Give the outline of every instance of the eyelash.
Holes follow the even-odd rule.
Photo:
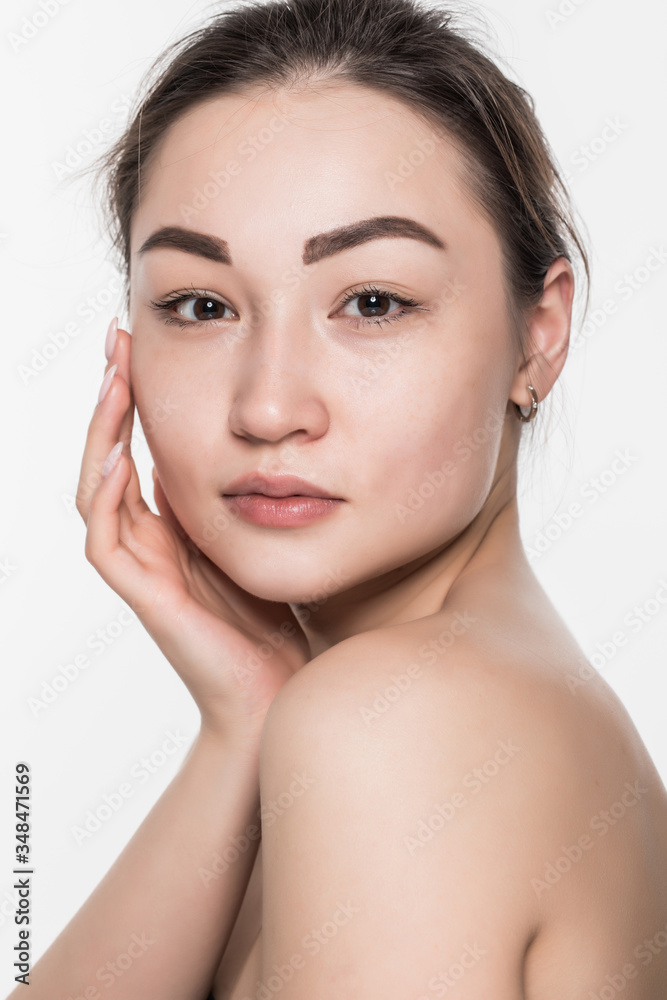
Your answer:
[[[401,296],[395,293],[391,293],[376,286],[366,285],[362,288],[349,292],[341,304],[341,309],[356,298],[368,295],[391,299],[403,307],[388,316],[382,317],[348,317],[353,319],[357,327],[372,324],[380,326],[386,323],[391,323],[414,311],[423,309],[421,304],[412,299]],[[150,305],[158,311],[166,312],[174,306],[190,300],[202,298],[211,300],[230,309],[226,303],[220,301],[214,296],[200,290],[191,289],[192,294],[179,293],[173,296],[156,301],[151,300]],[[185,327],[195,325],[200,325],[210,322],[216,323],[220,320],[209,320],[195,321],[179,319],[174,316],[166,315],[164,319],[165,323]]]

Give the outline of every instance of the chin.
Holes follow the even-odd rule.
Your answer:
[[[335,592],[331,587],[327,588],[322,580],[315,580],[312,585],[301,582],[292,575],[288,578],[267,575],[262,578],[257,578],[248,574],[230,575],[239,586],[254,596],[263,600],[292,605],[298,604],[307,606],[312,610],[320,606]]]
[[[222,551],[212,551],[216,546],[211,546],[205,553],[231,580],[248,593],[260,599],[287,604],[305,604],[320,607],[331,595],[346,589],[351,582],[348,574],[341,569],[335,571],[322,566],[321,560],[315,559],[314,563],[292,559],[263,556],[256,553],[246,556],[241,552],[230,554],[229,549]]]

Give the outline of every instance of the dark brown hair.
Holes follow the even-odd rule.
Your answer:
[[[200,102],[260,85],[270,90],[307,87],[309,83],[351,83],[372,87],[402,101],[429,126],[451,139],[464,157],[470,194],[493,224],[503,249],[508,307],[514,320],[514,333],[524,357],[526,345],[522,317],[541,297],[546,273],[555,258],[580,256],[588,283],[589,267],[585,247],[574,222],[568,195],[534,111],[534,102],[523,88],[510,80],[476,42],[454,27],[453,12],[414,0],[243,0],[216,12],[205,24],[170,45],[153,64],[147,76],[154,77],[124,133],[95,165],[104,187],[101,200],[111,240],[125,276],[126,302],[129,308],[130,229],[144,180],[167,129]]]

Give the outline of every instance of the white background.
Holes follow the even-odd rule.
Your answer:
[[[125,315],[86,188],[57,179],[69,149],[94,138],[81,164],[96,156],[121,127],[141,74],[167,43],[175,40],[219,6],[182,0],[115,0],[114,4],[71,0],[16,49],[11,40],[41,10],[37,1],[3,4],[1,39],[4,148],[0,247],[3,279],[1,397],[4,411],[0,613],[2,618],[2,838],[0,841],[0,993],[13,986],[11,945],[15,942],[11,807],[13,764],[23,759],[32,765],[33,958],[36,959],[84,902],[180,766],[198,726],[198,713],[189,693],[138,622],[114,629],[123,603],[84,558],[84,524],[73,506],[86,432],[106,363],[102,347],[109,319]],[[538,421],[550,434],[540,429],[521,479],[522,534],[534,555],[534,570],[587,655],[599,654],[600,670],[627,707],[664,780],[667,780],[667,528],[665,526],[665,375],[667,371],[667,331],[664,323],[666,265],[650,273],[640,270],[654,249],[667,249],[665,109],[667,56],[664,6],[654,0],[636,0],[631,9],[619,0],[481,3],[505,67],[536,101],[536,110],[561,166],[568,172],[576,205],[588,228],[594,261],[590,319],[580,348],[573,350],[550,404],[541,405]],[[134,793],[91,837],[78,845],[72,832],[122,782],[131,782]],[[77,654],[88,652],[90,664],[38,714],[33,713],[28,699],[43,697],[43,682],[51,682]],[[30,366],[51,335],[77,322],[79,333],[27,382],[20,366]],[[187,738],[176,754],[156,756],[155,772],[142,784],[135,765],[160,749],[170,730]],[[146,496],[152,502],[150,461],[145,445],[134,448]],[[99,627],[121,632],[103,653],[96,653],[86,643]],[[657,611],[635,631],[626,617],[658,594]],[[632,457],[621,475],[610,472],[617,450]],[[582,515],[567,526],[562,516],[575,500]],[[619,132],[611,143],[601,139],[609,118]],[[611,657],[612,637],[621,630],[628,639]],[[640,287],[630,295],[624,275],[636,273]],[[615,313],[593,312],[612,299]],[[115,129],[102,133],[99,123],[110,119]],[[602,475],[603,493],[593,484]]]

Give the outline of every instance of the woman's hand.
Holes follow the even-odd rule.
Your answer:
[[[137,470],[130,452],[134,407],[130,378],[131,335],[120,328],[109,362],[106,394],[96,407],[88,431],[77,492],[77,508],[87,525],[85,555],[104,580],[130,605],[190,691],[202,714],[202,729],[237,737],[254,751],[258,750],[264,716],[278,689],[310,659],[306,639],[289,605],[260,600],[239,587],[196,547],[175,517],[154,471],[154,496],[159,515],[153,514],[142,496]],[[104,462],[118,441],[123,443],[115,465],[104,475]]]

